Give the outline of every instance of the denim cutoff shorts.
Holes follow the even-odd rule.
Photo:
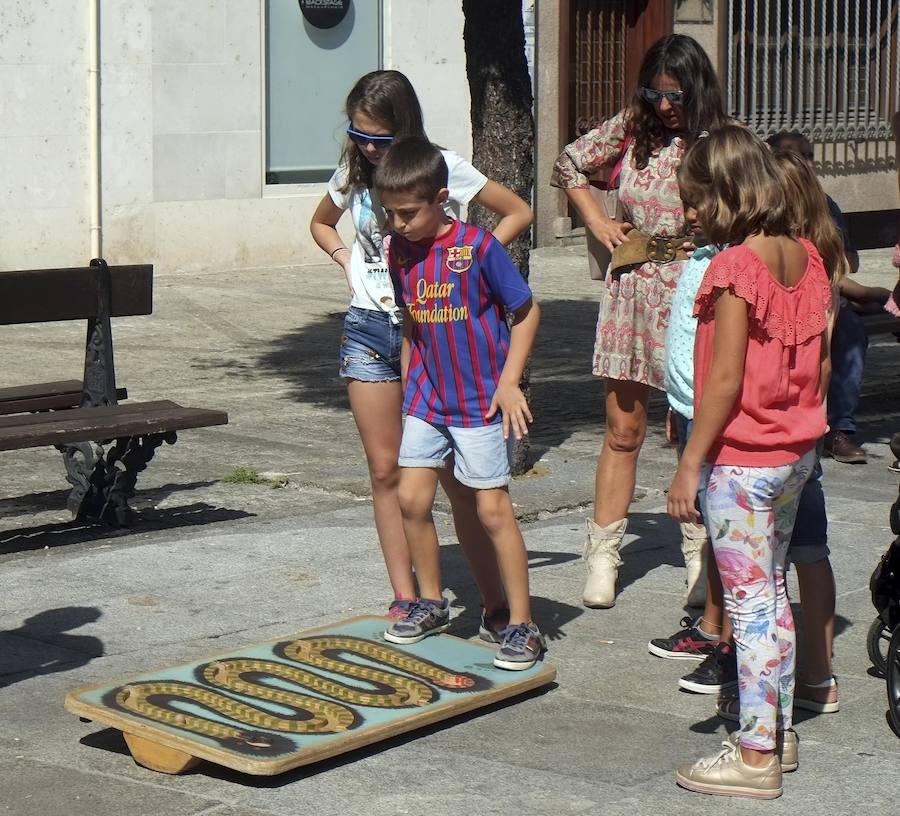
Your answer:
[[[672,422],[676,439],[675,443],[679,458],[683,455],[686,446],[693,429],[693,419],[689,419],[676,410],[671,409],[672,417]],[[703,524],[702,511],[700,506],[699,491],[695,503],[695,507],[699,514],[701,513],[700,517],[696,520],[698,524]]]
[[[351,306],[345,317],[341,340],[339,373],[341,377],[366,382],[379,382],[398,381],[400,377],[400,353],[403,334],[402,325],[395,325],[388,313]]]
[[[830,552],[827,542],[827,518],[822,480],[823,473],[818,456],[815,466],[800,496],[794,527],[787,554],[787,561],[799,564],[814,563],[828,557]]]
[[[454,475],[459,482],[471,488],[482,489],[505,487],[509,482],[510,476],[509,453],[511,442],[503,437],[502,423],[485,426],[466,428],[432,424],[417,417],[406,415],[404,419],[403,431],[398,461],[399,467],[445,468],[449,455],[454,454]]]
[[[693,429],[693,419],[689,419],[674,409],[670,409],[672,413],[672,422],[676,439],[675,442],[677,451],[679,457],[683,455],[687,443]]]

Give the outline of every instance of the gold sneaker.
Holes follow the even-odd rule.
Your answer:
[[[799,737],[793,729],[776,731],[776,755],[780,761],[782,773],[795,772],[799,766]],[[736,731],[729,735],[728,739],[734,746],[738,744],[740,732]]]
[[[718,755],[700,760],[693,764],[680,767],[676,773],[676,781],[678,785],[692,791],[709,794],[762,799],[773,799],[782,796],[782,773],[779,760],[774,754],[761,767],[753,767],[744,762],[741,752],[737,745],[727,740],[722,743],[723,749]]]

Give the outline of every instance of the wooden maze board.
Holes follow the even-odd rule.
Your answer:
[[[78,716],[122,731],[135,762],[165,773],[183,773],[204,759],[252,775],[272,775],[315,762],[503,700],[553,682],[556,668],[541,662],[526,671],[504,671],[492,666],[495,647],[442,634],[408,646],[395,646],[383,640],[386,619],[368,616],[350,619],[275,641],[254,645],[215,657],[74,691],[65,700],[66,709]]]

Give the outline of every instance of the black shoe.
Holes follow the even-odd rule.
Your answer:
[[[720,642],[712,653],[708,655],[696,669],[677,681],[680,688],[696,693],[705,694],[711,694],[730,689],[737,685],[737,668],[736,655],[732,646],[726,642]]]
[[[668,659],[683,659],[702,660],[714,651],[719,642],[717,639],[710,639],[705,637],[689,617],[684,617],[681,622],[683,628],[668,638],[656,638],[651,640],[648,645],[648,651],[656,656]]]

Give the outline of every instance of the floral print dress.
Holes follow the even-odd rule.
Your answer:
[[[601,284],[600,305],[593,360],[593,373],[600,377],[638,382],[662,390],[665,382],[665,340],[672,299],[685,261],[675,261],[668,264],[648,263],[609,275]],[[647,236],[680,236],[686,233],[676,174],[685,150],[681,137],[673,137],[670,143],[652,154],[645,169],[635,168],[633,160],[634,143],[630,144],[623,160],[619,178],[619,196],[628,222]],[[551,184],[563,188],[588,187],[591,174],[602,168],[610,168],[618,162],[626,137],[624,110],[567,146],[555,164]]]

